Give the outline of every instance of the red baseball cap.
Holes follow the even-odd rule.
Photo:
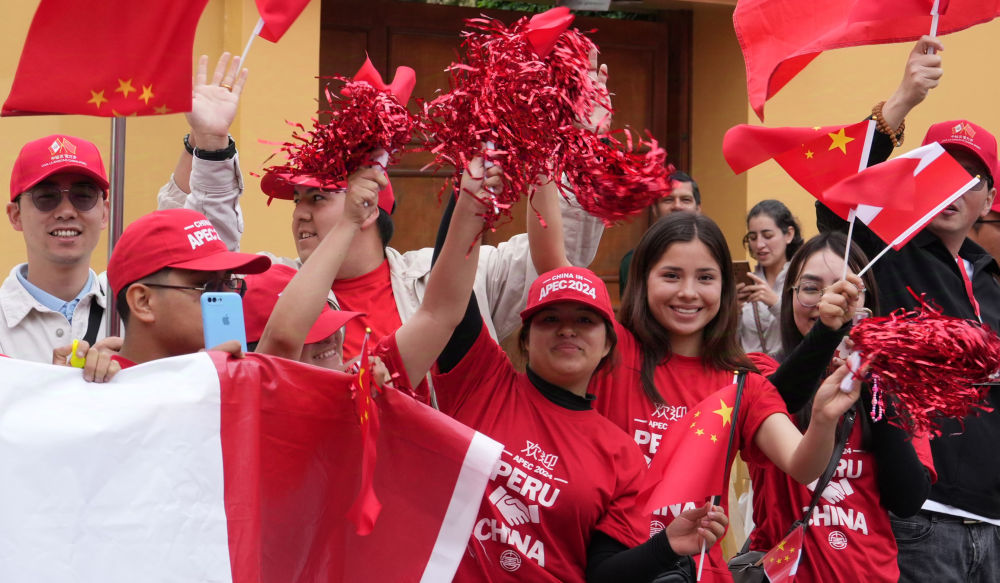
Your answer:
[[[115,295],[130,284],[165,268],[172,268],[196,271],[233,271],[239,273],[250,274],[264,272],[270,265],[270,259],[264,255],[230,252],[208,219],[202,214],[189,209],[169,209],[150,213],[136,220],[126,228],[112,253],[107,270],[109,284]]]
[[[243,299],[244,317],[248,342],[258,342],[280,295],[297,272],[293,268],[280,264],[272,264],[268,270],[258,274],[248,275],[245,279],[248,286]],[[344,326],[350,320],[363,314],[358,312],[340,311],[327,306],[321,313],[307,335],[304,343],[309,344],[318,342],[328,337]]]
[[[91,177],[106,191],[109,185],[99,149],[91,142],[80,138],[63,135],[51,135],[29,142],[23,146],[12,168],[10,185],[12,201],[18,196],[45,179],[55,174],[69,172],[82,174]]]
[[[932,142],[937,142],[944,146],[952,145],[961,147],[969,151],[982,161],[993,179],[998,179],[998,167],[999,169],[997,140],[992,134],[980,126],[965,120],[955,120],[934,124],[928,130],[921,145],[926,145]]]
[[[551,304],[561,302],[575,302],[591,307],[609,321],[613,322],[615,318],[608,290],[602,279],[589,269],[576,267],[564,267],[547,272],[536,278],[529,289],[527,307],[520,313],[523,322],[528,320],[535,313]]]
[[[347,181],[339,180],[331,180],[322,176],[302,174],[283,173],[275,171],[265,173],[261,181],[261,189],[269,198],[267,204],[269,205],[274,198],[293,201],[296,187],[306,187],[332,191],[342,191],[347,189]],[[379,193],[378,206],[388,214],[392,214],[395,202],[394,193],[390,182]]]

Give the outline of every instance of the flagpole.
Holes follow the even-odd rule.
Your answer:
[[[108,250],[107,254],[109,263],[114,248],[121,236],[123,228],[124,196],[124,174],[126,127],[126,117],[118,116],[111,119],[110,190],[110,208],[108,238]],[[116,309],[116,303],[109,293],[106,303],[106,311],[108,316],[107,336],[120,336],[120,322]],[[119,290],[110,290],[116,292]]]
[[[936,37],[937,35],[939,20],[939,6],[940,0],[934,0],[934,2],[931,10],[932,20],[929,36]],[[932,47],[928,47],[928,54],[934,54],[936,50]]]
[[[853,233],[856,217],[856,209],[852,208],[849,212],[849,225],[846,242],[844,256],[844,265],[841,280],[845,280],[848,272],[848,263]]]
[[[263,18],[259,18],[252,33],[249,38],[240,59],[240,66],[245,68],[246,59],[251,46],[254,40],[260,33],[264,24]]]
[[[888,245],[874,258],[858,273],[858,277],[862,277],[875,263],[891,249],[892,249],[892,245]]]

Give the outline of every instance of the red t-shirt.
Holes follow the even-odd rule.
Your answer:
[[[609,373],[596,375],[590,385],[591,392],[596,393],[596,409],[627,432],[641,448],[648,462],[656,454],[663,436],[671,424],[683,418],[687,411],[714,392],[733,383],[734,371],[712,369],[703,359],[674,355],[655,370],[654,381],[666,404],[655,405],[643,392],[640,375],[642,356],[638,341],[626,328],[616,323],[618,363]],[[757,451],[752,438],[763,421],[772,414],[787,414],[783,401],[773,386],[761,375],[752,372],[747,378],[739,407],[736,442],[745,457]],[[704,568],[702,581],[732,581],[727,565],[722,555],[720,545],[715,544],[709,552],[709,561]],[[703,505],[705,500],[665,507],[650,517],[650,535],[661,530],[683,511]],[[722,506],[728,509],[728,496],[722,496]]]
[[[522,373],[518,373],[484,326],[476,342],[460,363],[448,373],[432,376],[442,412],[506,445],[503,454],[487,486],[469,545],[453,581],[584,582],[588,546],[593,532],[599,530],[630,547],[644,542],[648,535],[645,518],[634,504],[645,468],[641,454],[629,437],[594,410],[571,410],[549,401]],[[404,371],[394,336],[384,338],[377,352],[392,372]],[[403,373],[396,383],[408,381]]]
[[[379,267],[366,274],[355,278],[335,280],[332,289],[341,310],[366,313],[367,314],[347,322],[343,347],[343,357],[346,362],[360,353],[366,328],[370,328],[372,333],[370,346],[374,346],[378,341],[394,332],[402,323],[392,290],[388,260],[383,260]]]
[[[838,467],[813,511],[803,547],[805,551],[798,568],[795,580],[802,583],[852,579],[861,577],[870,582],[896,582],[899,577],[897,562],[897,548],[886,509],[881,506],[876,474],[878,469],[874,455],[862,449],[862,426],[859,422],[854,425]],[[801,518],[811,499],[812,490],[800,484],[765,459],[747,459],[754,490],[753,507],[756,526],[751,537],[751,549],[768,551],[784,537],[793,522]],[[933,474],[933,464],[928,439],[914,437],[913,444],[919,459]]]

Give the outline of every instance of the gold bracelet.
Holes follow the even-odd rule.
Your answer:
[[[872,118],[876,123],[876,128],[879,132],[891,137],[895,147],[900,147],[904,141],[905,123],[905,119],[900,122],[899,126],[895,131],[889,127],[884,118],[882,110],[886,102],[882,101],[875,104],[872,108]]]

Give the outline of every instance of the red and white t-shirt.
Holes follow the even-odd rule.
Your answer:
[[[599,530],[631,548],[647,539],[646,519],[634,504],[646,466],[638,449],[627,435],[594,410],[571,410],[549,401],[524,375],[515,370],[484,326],[473,346],[454,370],[433,376],[441,411],[506,445],[487,487],[470,542],[454,581],[584,582],[588,546],[594,531]],[[395,339],[392,335],[384,339],[376,352],[392,372],[404,372]]]
[[[854,425],[838,467],[813,511],[805,536],[804,551],[795,579],[801,583],[848,580],[863,576],[869,582],[896,582],[899,577],[896,546],[887,510],[881,506],[875,455],[862,449],[862,424],[857,421]],[[801,518],[812,497],[812,490],[800,484],[774,466],[768,459],[761,457],[747,459],[754,490],[753,507],[756,526],[751,537],[751,549],[767,551],[778,543],[795,521]],[[919,459],[933,473],[933,463],[928,439],[914,438],[913,444]]]
[[[370,346],[374,346],[379,340],[391,334],[402,325],[392,288],[388,260],[384,260],[379,267],[366,274],[355,278],[335,280],[332,289],[341,310],[360,312],[367,315],[347,321],[343,349],[343,359],[346,361],[360,354],[366,328],[371,328]]]
[[[640,375],[642,355],[637,339],[625,328],[616,322],[618,365],[607,374],[595,375],[589,390],[596,395],[596,409],[629,434],[640,447],[648,462],[657,452],[663,436],[672,424],[682,419],[689,409],[716,391],[734,382],[734,371],[713,369],[704,359],[674,355],[655,369],[654,382],[666,404],[655,405],[643,391]],[[758,451],[752,439],[761,423],[772,414],[788,414],[784,403],[777,391],[763,376],[751,372],[747,377],[738,414],[736,444],[746,457],[748,453]],[[732,581],[719,545],[714,545],[708,554],[709,560],[704,569],[702,581]],[[671,505],[656,512],[650,519],[650,536],[661,530],[683,511],[703,505],[705,500],[683,504]],[[722,496],[722,506],[728,508],[728,496]]]

